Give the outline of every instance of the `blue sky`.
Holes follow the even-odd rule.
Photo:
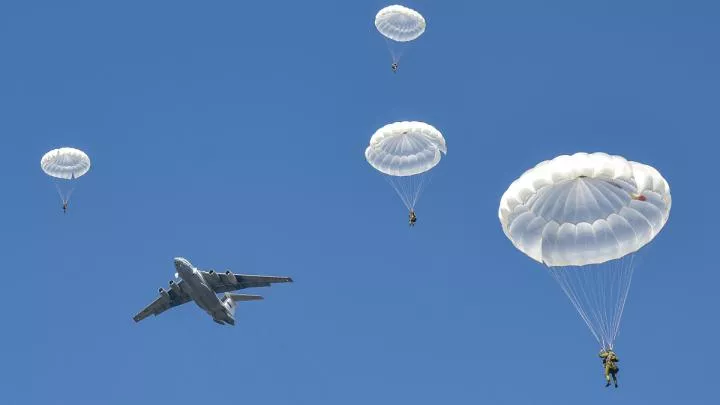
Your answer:
[[[175,2],[5,2],[0,8],[0,138],[3,149],[0,241],[3,266],[0,404],[182,404],[236,402],[259,404],[601,404],[715,404],[718,376],[718,301],[716,185],[720,97],[719,6],[713,1],[415,1],[408,4],[426,15],[428,30],[405,54],[398,75],[391,74],[387,49],[373,25],[374,14],[387,3],[379,1]],[[674,203],[667,227],[643,252],[642,266],[636,271],[617,346],[622,362],[619,391],[605,391],[595,340],[546,271],[514,248],[503,234],[497,216],[498,199],[513,179],[540,161],[576,151],[616,153],[658,168],[671,185]],[[136,325],[131,319],[172,277],[174,256],[185,256],[199,267],[292,276],[296,283],[258,290],[267,300],[240,305],[237,327],[219,327],[192,303]],[[418,227],[408,230],[404,206],[387,183],[364,161],[363,150],[375,129],[398,120],[424,120],[444,132],[449,149],[418,206]],[[74,192],[69,214],[63,215],[51,180],[38,168],[43,153],[60,146],[75,146],[89,153],[94,165]]]

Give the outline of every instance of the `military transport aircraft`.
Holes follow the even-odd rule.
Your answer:
[[[180,282],[170,281],[168,290],[159,289],[160,296],[132,318],[137,322],[141,321],[151,315],[157,315],[171,308],[193,300],[202,309],[210,315],[216,323],[235,325],[234,315],[238,301],[262,300],[263,298],[257,295],[231,294],[229,292],[247,288],[260,287],[269,287],[273,283],[281,283],[294,281],[289,277],[235,274],[229,271],[222,273],[217,273],[212,270],[204,271],[196,268],[186,259],[177,256],[174,261],[177,272],[175,276],[180,278]],[[217,293],[225,293],[222,298],[217,297]]]

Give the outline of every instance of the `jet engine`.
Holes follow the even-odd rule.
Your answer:
[[[169,284],[172,290],[179,294],[181,293],[181,289],[180,289],[179,285],[172,280],[171,281],[170,279]]]
[[[217,273],[213,270],[209,270],[208,273],[207,278],[208,278],[212,281],[216,281],[220,279],[220,277],[218,273]]]
[[[237,280],[234,274],[228,270],[228,271],[225,272],[225,275],[228,280],[234,284],[238,283],[237,282]]]
[[[162,288],[159,288],[159,292],[161,296],[167,296],[169,295],[167,291]]]

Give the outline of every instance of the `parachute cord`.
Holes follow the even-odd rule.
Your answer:
[[[63,202],[69,202],[71,196],[74,190],[74,187],[72,187],[68,192],[66,198],[67,199]]]
[[[385,177],[401,199],[406,207],[409,211],[414,209],[422,193],[432,179],[430,172],[425,172],[417,175],[407,176],[387,176]]]
[[[604,271],[601,269],[597,269],[593,274],[597,276],[596,280],[590,288],[596,287],[597,289],[596,294],[593,295],[595,299],[595,306],[593,307],[595,312],[595,317],[598,321],[599,333],[603,336],[603,340],[609,344],[612,340],[610,333],[610,326],[612,323],[612,311],[606,311],[602,309],[608,308],[608,295],[612,293],[612,286],[613,288],[612,278],[613,272],[609,271]],[[610,282],[606,282],[609,278]]]
[[[620,298],[617,309],[617,315],[613,331],[613,342],[619,333],[620,323],[622,317],[632,281],[635,265],[634,263],[635,255],[631,253],[630,258],[630,262],[628,265],[624,265],[624,273],[620,276],[625,278],[626,280],[622,279],[619,284],[620,288],[626,287],[619,292]]]
[[[412,188],[412,200],[411,198],[413,208],[415,207],[424,183],[424,178],[422,174],[417,176],[412,176],[414,177],[418,177],[411,180],[413,181]]]
[[[396,182],[394,176],[386,176],[386,179],[401,199],[403,203],[410,211],[413,207],[410,200],[406,198],[406,194],[405,189],[400,182]]]
[[[71,187],[67,192],[68,193],[63,193],[62,189],[58,183],[56,182],[55,184],[56,190],[63,204],[68,203],[73,192],[75,187]]]
[[[631,283],[634,270],[634,254],[617,260],[597,265],[558,267],[548,267],[549,272],[558,283],[590,330],[593,335],[603,348],[612,348],[619,333],[620,325]]]
[[[426,172],[418,175],[418,179],[419,183],[416,188],[413,200],[413,207],[415,206],[420,196],[426,187],[428,186],[432,179],[432,172]]]
[[[59,196],[63,203],[67,202],[66,201],[64,196],[61,190],[59,185],[56,183],[54,183],[56,190]]]
[[[399,63],[401,56],[402,58],[403,50],[399,49],[396,50],[394,46],[392,45],[396,44],[396,42],[388,38],[383,36],[385,40],[387,46],[392,58],[394,64],[395,63]]]
[[[601,343],[601,339],[596,333],[589,318],[584,309],[580,304],[580,300],[578,299],[577,294],[571,286],[571,283],[567,279],[567,277],[563,277],[563,273],[560,268],[548,267],[550,273],[558,283],[580,315],[583,320],[586,324],[597,341]]]

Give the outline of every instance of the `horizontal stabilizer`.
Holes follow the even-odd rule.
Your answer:
[[[261,300],[265,299],[263,297],[259,295],[241,294],[236,294],[226,293],[225,296],[230,299],[231,299],[236,302],[245,301],[250,301]]]

